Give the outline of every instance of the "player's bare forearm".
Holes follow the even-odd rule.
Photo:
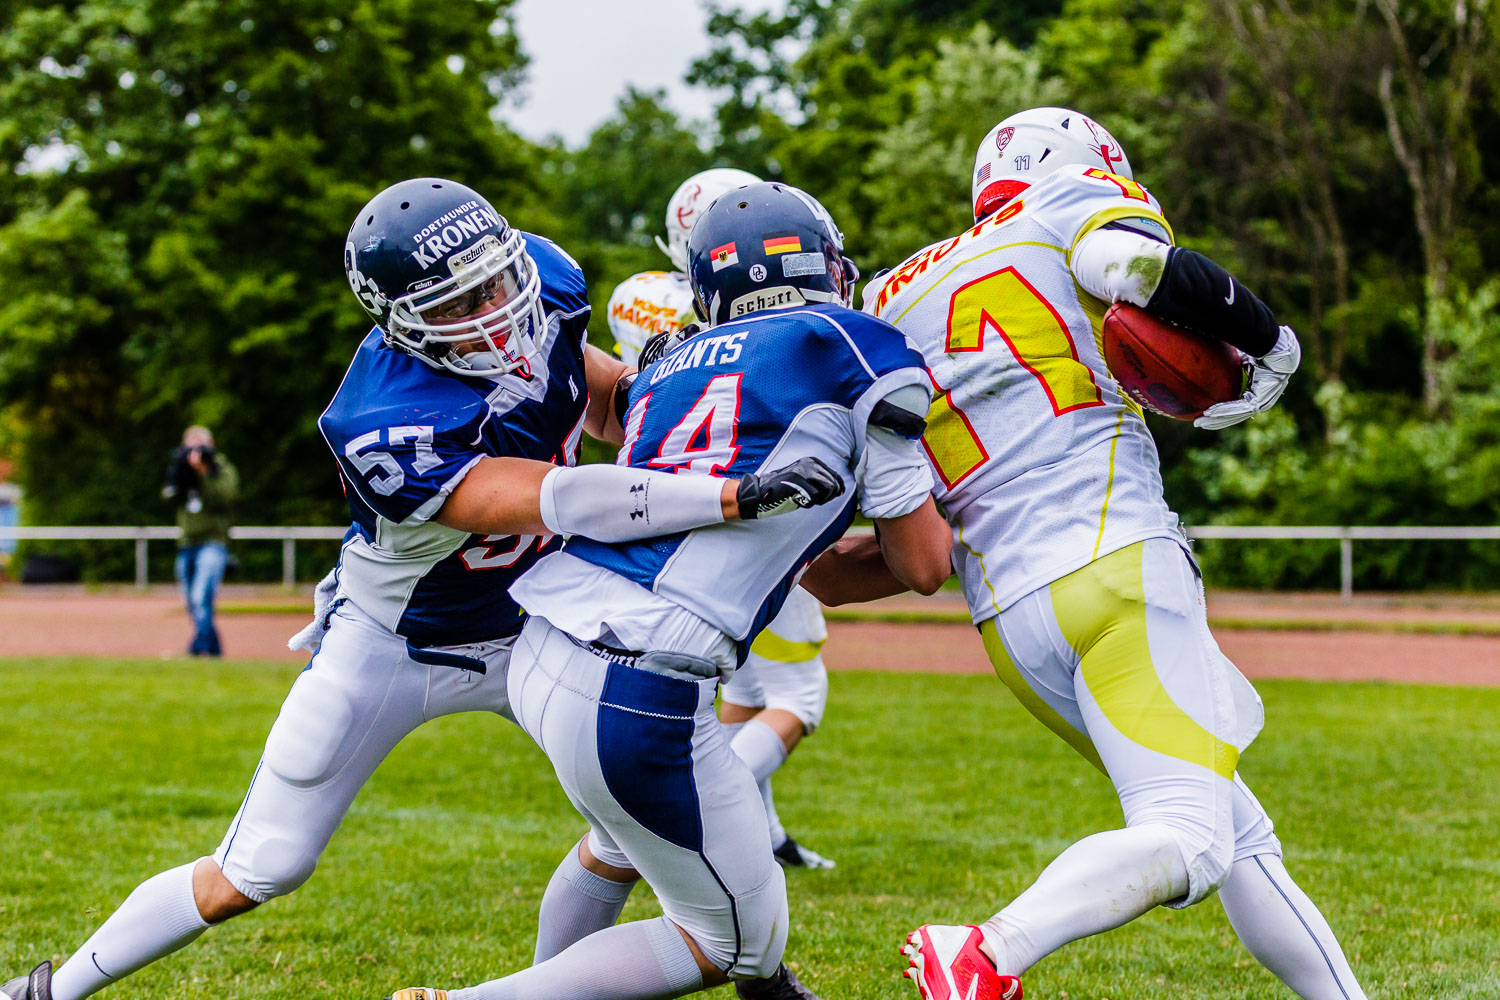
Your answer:
[[[584,419],[584,428],[591,436],[618,445],[623,443],[624,431],[617,416],[614,397],[619,379],[630,370],[624,363],[592,345],[585,345],[584,352],[586,381],[588,385],[589,397]]]
[[[446,500],[435,519],[447,527],[478,534],[540,534],[548,532],[541,516],[540,501],[542,480],[555,467],[549,463],[527,459],[494,457],[482,459],[468,472]]]
[[[544,462],[512,457],[490,457],[482,459],[471,468],[443,505],[435,519],[447,527],[478,534],[510,535],[552,533],[542,516],[543,480],[559,467]],[[739,479],[718,480],[719,509],[724,521],[740,518]],[[641,529],[633,537],[644,537],[667,532],[650,530],[651,517],[630,520]],[[666,485],[675,485],[669,473],[635,472],[636,477],[663,477]],[[615,466],[588,466],[587,469],[609,469],[614,476]],[[620,469],[619,477],[631,475],[630,470]],[[624,490],[621,484],[613,484],[613,488]],[[624,499],[617,506],[624,511]],[[699,524],[713,523],[705,518]]]
[[[935,593],[952,573],[951,554],[953,529],[938,511],[934,500],[929,496],[918,508],[904,515],[876,522],[878,539],[886,564],[895,577],[917,592],[927,595]]]
[[[878,542],[872,534],[842,538],[816,559],[800,579],[800,584],[825,605],[832,606],[870,601],[907,592],[910,588],[890,571]]]

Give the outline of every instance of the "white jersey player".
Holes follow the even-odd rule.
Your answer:
[[[1139,410],[1123,395],[1101,357],[1100,322],[1110,302],[1129,300],[1156,315],[1218,335],[1255,360],[1245,398],[1210,407],[1198,424],[1225,427],[1272,405],[1298,363],[1297,339],[1246,289],[1206,257],[1172,246],[1172,232],[1156,200],[1134,180],[1120,145],[1098,123],[1067,109],[1039,108],[1007,118],[986,135],[974,166],[974,227],[927,247],[865,289],[865,308],[901,328],[921,349],[934,377],[936,395],[924,441],[941,486],[935,492],[956,532],[954,559],[972,615],[998,675],[1034,715],[1112,779],[1124,808],[1125,828],[1088,837],[1066,850],[1011,904],[979,927],[923,926],[907,940],[912,976],[926,1000],[1015,1000],[1023,971],[1066,942],[1117,926],[1158,905],[1185,907],[1218,891],[1233,926],[1254,955],[1306,999],[1352,1000],[1363,995],[1328,924],[1286,872],[1271,822],[1236,772],[1236,761],[1262,727],[1261,702],[1209,633],[1198,573],[1162,489],[1157,451]],[[822,586],[839,565],[832,559],[805,578],[814,592],[831,601],[841,596]]]
[[[819,602],[799,588],[790,595],[784,608],[754,642],[747,662],[721,690],[721,720],[731,734],[731,745],[758,778],[777,860],[789,867],[832,868],[835,862],[800,844],[785,831],[775,807],[771,778],[804,736],[812,733],[823,719],[829,683],[820,652],[828,633]],[[677,268],[674,272],[646,271],[628,278],[615,289],[608,303],[608,320],[619,357],[627,364],[636,366],[642,349],[651,338],[678,331],[695,321],[692,292],[685,273],[687,236],[702,211],[720,194],[760,180],[746,171],[717,167],[694,175],[682,183],[669,200],[665,222],[667,241],[656,241]]]
[[[512,229],[478,193],[451,181],[420,177],[388,187],[362,209],[348,237],[344,264],[351,286],[377,324],[358,347],[344,381],[318,424],[341,466],[352,522],[334,578],[335,599],[310,632],[318,652],[290,689],[242,804],[215,854],[156,875],[140,885],[53,976],[48,962],[0,989],[11,1000],[78,1000],[179,949],[218,923],[296,889],[308,879],[359,789],[396,743],[427,720],[466,710],[510,716],[504,673],[524,616],[507,590],[518,575],[576,531],[611,541],[661,535],[761,512],[806,489],[805,477],[790,470],[736,482],[604,466],[572,467],[582,429],[619,441],[623,435],[609,403],[625,367],[585,342],[588,302],[583,276],[572,259],[548,239]]]

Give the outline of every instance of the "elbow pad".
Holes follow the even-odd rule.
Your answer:
[[[1271,310],[1228,272],[1205,256],[1193,251],[1174,246],[1168,253],[1165,268],[1157,288],[1145,307],[1153,315],[1224,341],[1255,358],[1264,357],[1277,343],[1278,325]]]

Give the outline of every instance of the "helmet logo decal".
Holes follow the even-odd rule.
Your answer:
[[[1015,128],[1009,126],[999,130],[995,137],[995,142],[997,153],[1003,152],[1014,134]]]
[[[709,254],[712,265],[714,271],[718,271],[726,267],[732,266],[738,263],[738,256],[735,242],[730,242],[713,249]]]
[[[692,226],[691,220],[696,213],[696,202],[702,192],[702,186],[696,183],[687,194],[683,203],[676,208],[675,213],[677,223],[683,230],[689,230]]]
[[[346,275],[351,289],[364,307],[373,314],[383,313],[389,303],[377,284],[358,269],[356,262],[356,249],[353,243],[346,243],[345,254]]]
[[[460,247],[467,238],[501,225],[500,218],[487,208],[478,206],[477,202],[471,202],[444,215],[413,236],[413,241],[419,245],[411,253],[411,257],[425,270],[445,257],[452,250]]]
[[[1124,163],[1123,153],[1113,141],[1113,137],[1090,119],[1084,116],[1083,121],[1089,130],[1095,142],[1090,148],[1101,157],[1104,162],[1106,170],[1114,171],[1113,163]]]
[[[736,298],[730,304],[729,319],[734,319],[766,309],[807,304],[808,300],[798,288],[793,286],[770,286]]]
[[[748,273],[751,280],[758,282],[766,280],[767,274],[767,269],[761,264],[757,263],[751,266]]]
[[[765,238],[763,242],[764,252],[769,255],[792,252],[800,252],[802,248],[800,238],[796,233]]]

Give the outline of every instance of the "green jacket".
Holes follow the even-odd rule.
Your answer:
[[[182,531],[181,546],[193,546],[215,541],[227,544],[233,505],[238,493],[239,481],[237,471],[223,454],[218,453],[215,474],[204,478],[199,489],[190,495],[187,501],[178,507],[178,524]]]

